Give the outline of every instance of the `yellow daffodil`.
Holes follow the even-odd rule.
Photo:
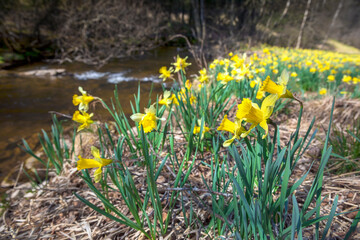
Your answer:
[[[228,120],[227,115],[225,115],[220,125],[217,129],[219,131],[225,131],[229,132],[233,134],[233,137],[227,140],[223,143],[223,146],[226,147],[230,146],[232,142],[236,139],[240,138],[241,135],[246,132],[245,128],[241,126],[241,120],[239,119],[235,119],[235,122]]]
[[[179,56],[178,54],[176,62],[171,64],[174,65],[175,69],[174,73],[175,72],[177,72],[181,70],[185,73],[185,68],[190,65],[191,65],[191,63],[187,63],[186,60],[189,57],[181,58]]]
[[[112,161],[111,159],[107,159],[101,158],[99,150],[96,147],[92,146],[91,148],[91,152],[94,157],[94,159],[86,159],[81,157],[80,155],[78,156],[79,160],[77,162],[77,170],[80,170],[92,168],[99,168],[95,171],[94,176],[94,180],[95,182],[99,182],[101,178],[102,168],[103,167],[112,163]]]
[[[199,134],[201,129],[201,121],[202,120],[198,119],[197,124],[198,125],[194,127],[193,134]],[[208,127],[204,124],[202,134],[200,139],[203,139],[205,133],[210,131],[210,128]]]
[[[83,124],[79,126],[77,131],[79,132],[80,131],[90,126],[93,122],[93,120],[91,120],[91,118],[93,115],[93,113],[89,114],[85,112],[76,111],[74,112],[72,120],[73,120],[77,122]]]
[[[263,138],[267,137],[268,132],[268,128],[267,121],[271,115],[276,102],[278,98],[278,94],[271,94],[264,99],[262,103],[261,108],[255,103],[254,103],[248,98],[243,99],[242,103],[238,105],[238,110],[236,116],[237,118],[245,121],[251,124],[249,130],[241,135],[242,138],[248,135],[252,129],[258,125],[265,131]]]
[[[349,84],[352,79],[352,77],[347,75],[344,75],[342,79],[342,81],[348,84]]]
[[[243,80],[247,77],[251,78],[248,76],[252,75],[250,69],[251,65],[249,64],[242,64],[239,69],[238,67],[236,70],[236,78],[237,78],[236,81],[239,82]],[[235,74],[233,74],[234,75],[235,77]]]
[[[139,128],[142,126],[144,130],[145,133],[151,132],[154,129],[156,129],[156,121],[159,120],[165,120],[164,118],[160,118],[156,117],[156,110],[154,106],[152,105],[151,104],[150,108],[145,108],[145,114],[140,113],[136,113],[130,116],[131,119],[136,122],[139,123]]]
[[[203,69],[199,71],[200,75],[199,78],[198,78],[201,83],[205,83],[203,82],[207,83],[209,82],[209,78],[207,74],[206,68],[203,68]]]
[[[253,79],[250,83],[250,87],[253,88],[256,86],[257,82],[254,80]]]
[[[185,83],[185,85],[186,89],[190,90],[192,86],[192,82],[191,84],[190,80],[187,80]]]
[[[296,72],[292,72],[290,76],[295,78],[296,77],[298,76]]]
[[[360,78],[356,77],[353,77],[352,82],[353,80],[353,84],[356,84],[360,82]]]
[[[333,75],[329,75],[327,78],[328,81],[331,82],[335,81],[335,76]]]
[[[223,84],[225,85],[230,81],[234,80],[234,77],[231,76],[227,73],[223,73],[219,72],[217,76],[217,81],[219,81]]]
[[[79,106],[79,110],[82,112],[87,112],[89,107],[89,103],[95,99],[93,96],[87,95],[87,92],[82,89],[84,88],[80,87],[78,89],[81,93],[83,95],[79,96],[77,94],[73,95],[73,102],[74,106],[80,105]]]
[[[159,73],[162,74],[158,77],[160,78],[164,79],[162,80],[164,81],[169,78],[172,78],[172,72],[174,71],[172,67],[171,66],[168,70],[166,66],[164,66],[159,69]]]
[[[243,58],[240,58],[237,54],[233,56],[232,56],[230,60],[234,62],[234,64],[232,66],[235,68],[240,68],[244,63],[246,59],[246,55],[244,53]]]
[[[325,95],[327,93],[327,89],[323,88],[322,87],[319,91],[320,96],[321,95]]]
[[[256,97],[256,99],[261,99],[265,96],[265,92],[260,90],[261,89],[258,89]]]
[[[278,69],[273,69],[273,72],[275,75],[278,74]]]
[[[179,105],[179,103],[177,99],[176,98],[175,94],[171,94],[171,92],[169,91],[165,91],[163,97],[158,103],[162,105],[164,105],[168,108],[170,108],[171,103],[172,104]]]
[[[190,89],[185,88],[181,88],[181,89],[178,96],[181,101],[185,103],[187,102],[187,98],[189,98],[190,105],[191,104],[192,104],[196,101],[196,97],[192,95],[190,91],[188,90]]]
[[[293,94],[288,90],[287,89],[287,84],[289,79],[289,75],[287,71],[285,70],[284,69],[281,75],[278,79],[278,84],[272,81],[269,76],[267,77],[263,83],[261,88],[259,89],[262,91],[267,92],[271,94],[276,94],[280,97],[278,98],[293,98]]]

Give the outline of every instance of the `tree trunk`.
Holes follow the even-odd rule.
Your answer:
[[[202,42],[205,38],[206,32],[206,24],[204,14],[204,8],[205,8],[204,4],[204,0],[200,0],[200,15],[201,31],[201,36]]]
[[[300,48],[302,37],[305,25],[307,18],[307,17],[309,13],[311,2],[313,0],[308,0],[307,3],[307,5],[305,10],[303,19],[301,25],[299,34],[297,40],[296,47],[297,49]]]
[[[328,40],[329,36],[330,33],[332,29],[335,24],[337,18],[342,8],[344,0],[340,0],[337,8],[335,12],[330,25],[323,41],[323,43],[322,43],[320,48],[322,48],[324,44]]]
[[[200,39],[201,37],[201,26],[199,10],[199,4],[198,0],[191,0],[192,5],[193,9],[193,16],[195,31],[195,38]]]
[[[291,1],[289,0],[287,0],[287,2],[283,12],[279,20],[279,22],[284,18],[288,11]]]

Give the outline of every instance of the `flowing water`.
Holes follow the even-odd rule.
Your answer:
[[[184,56],[188,54],[175,48],[164,48],[148,52],[144,56],[129,58],[113,61],[99,68],[78,63],[60,65],[41,63],[32,64],[7,71],[0,71],[0,181],[15,166],[27,157],[18,147],[22,138],[33,141],[32,146],[36,145],[37,134],[43,129],[49,130],[52,121],[49,111],[54,111],[70,115],[77,109],[72,104],[72,95],[79,94],[77,86],[82,86],[90,94],[101,98],[110,105],[110,99],[114,96],[113,92],[117,84],[121,104],[125,113],[129,116],[131,112],[130,101],[134,100],[133,95],[137,93],[139,82],[141,86],[142,106],[147,103],[150,89],[153,83],[152,100],[156,99],[156,95],[162,93],[162,82],[158,77],[158,71],[161,66],[169,66],[177,54]],[[66,74],[62,76],[24,76],[23,72],[43,69],[65,69]],[[106,112],[99,110],[98,115],[102,115],[103,119],[110,119]],[[100,105],[95,108],[97,112]]]

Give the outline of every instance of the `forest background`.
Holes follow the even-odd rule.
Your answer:
[[[332,39],[360,48],[360,2],[356,0],[253,0],[227,0],[223,1],[207,0],[160,0],[153,1],[147,0],[83,0],[79,1],[61,0],[0,0],[0,54],[2,61],[2,68],[7,68],[28,62],[43,59],[51,59],[61,62],[79,61],[90,64],[103,64],[114,58],[141,54],[145,51],[161,46],[179,46],[196,45],[198,51],[206,52],[207,58],[213,58],[231,50],[251,47],[259,43],[288,47],[317,48],[327,49],[336,43],[327,39]]]

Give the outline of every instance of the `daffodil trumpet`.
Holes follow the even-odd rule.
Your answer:
[[[240,138],[242,134],[246,132],[245,128],[241,125],[241,120],[237,118],[236,117],[235,122],[230,121],[227,117],[227,115],[225,115],[220,125],[217,129],[219,131],[226,131],[233,134],[232,138],[229,139],[224,142],[223,145],[224,147],[228,147],[232,144],[235,139],[239,139]]]
[[[278,79],[278,83],[273,82],[269,77],[266,78],[261,87],[260,90],[261,91],[267,92],[271,94],[276,94],[280,97],[278,98],[293,98],[293,94],[288,90],[287,91],[287,86],[289,78],[289,73],[285,70],[284,69],[281,75]]]

